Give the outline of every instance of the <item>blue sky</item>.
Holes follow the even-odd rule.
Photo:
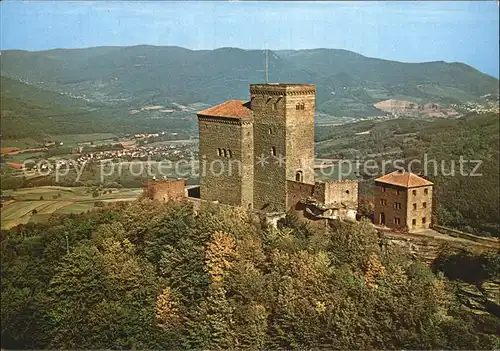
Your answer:
[[[161,1],[139,2],[84,1],[80,2],[53,1],[37,1],[29,2],[9,0],[0,2],[1,35],[1,49],[41,50],[55,48],[74,48],[109,45],[133,45],[142,44],[183,46],[192,49],[209,49],[228,46],[249,49],[265,48],[266,44],[272,49],[337,48],[351,50],[367,56],[410,62],[435,61],[439,60],[464,62],[495,77],[499,77],[499,8],[496,1],[392,2],[258,2],[236,1],[165,2]]]

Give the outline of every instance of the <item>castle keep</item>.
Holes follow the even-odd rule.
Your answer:
[[[200,136],[200,196],[202,200],[211,201],[267,212],[282,212],[302,206],[312,216],[339,218],[345,216],[354,217],[357,205],[357,182],[316,182],[314,172],[314,136],[315,86],[311,84],[251,84],[250,89],[250,102],[231,100],[197,113]]]

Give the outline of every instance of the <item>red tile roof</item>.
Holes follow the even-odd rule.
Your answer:
[[[404,171],[397,171],[390,173],[376,179],[374,181],[384,183],[409,188],[416,187],[433,185],[433,183],[423,178],[416,175],[416,174]]]
[[[17,169],[22,169],[23,167],[24,166],[20,163],[11,162],[7,162],[6,164],[11,167]]]
[[[211,107],[200,112],[198,112],[198,115],[220,117],[225,117],[240,118],[249,117],[251,114],[251,109],[248,107],[249,103],[243,101],[237,100],[230,100],[215,106]]]

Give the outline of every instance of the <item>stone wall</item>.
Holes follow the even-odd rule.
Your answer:
[[[200,171],[200,198],[207,201],[214,201],[235,206],[251,207],[253,202],[253,156],[253,130],[251,121],[242,121],[236,118],[211,117],[199,116],[198,118],[200,137],[199,149]]]
[[[256,84],[250,86],[251,103],[254,119],[254,208],[258,210],[265,210],[284,211],[287,207],[287,180],[295,180],[299,171],[302,182],[314,184],[314,125],[315,91],[314,85]],[[264,165],[259,161],[259,157],[264,157],[267,161]]]
[[[315,106],[315,90],[314,86],[309,86],[300,86],[291,91],[291,94],[285,97],[286,101],[286,142],[287,172],[286,176],[288,180],[292,180],[297,181],[297,172],[301,172],[302,177],[301,181],[305,183],[314,184],[315,180],[314,163],[314,128]]]
[[[241,127],[241,151],[242,149],[241,157],[242,167],[241,190],[241,205],[249,209],[253,209],[254,201],[253,199],[254,195],[254,146],[253,123],[243,123]]]
[[[341,180],[337,181],[316,182],[314,189],[314,193],[313,197],[322,203],[326,206],[331,205],[337,203],[349,204],[357,207],[358,197],[358,182],[354,180]]]
[[[165,180],[152,180],[144,183],[144,195],[148,198],[154,200],[165,202],[170,201],[184,201],[187,197],[187,193],[185,189],[186,180],[182,179],[176,180],[170,179]]]
[[[297,206],[300,200],[303,200],[309,197],[312,197],[315,189],[315,185],[303,183],[287,180],[287,209],[299,209]]]
[[[492,246],[500,250],[500,242],[499,238],[495,238],[483,237],[464,232],[451,228],[443,226],[432,224],[432,228],[438,232],[451,236],[473,241],[479,243]]]
[[[433,187],[431,186],[412,188],[408,189],[407,206],[407,220],[406,224],[410,231],[412,230],[425,229],[429,228],[431,224],[432,206],[432,199]]]
[[[383,183],[375,182],[375,200],[374,223],[382,225],[383,224],[390,228],[401,230],[405,228],[407,224],[407,212],[406,210],[408,202],[407,197],[408,196],[406,188]],[[400,208],[396,207],[396,203],[400,204]],[[395,220],[399,218],[399,223]]]
[[[334,181],[323,183],[318,182],[313,185],[309,184],[292,181],[287,181],[287,209],[299,211],[303,211],[305,217],[311,220],[328,219],[336,219],[353,221],[356,219],[357,205],[357,181]],[[329,202],[325,203],[326,198]]]
[[[286,174],[284,164],[280,165],[276,163],[273,154],[273,149],[277,155],[286,155],[285,101],[283,97],[272,95],[267,90],[262,93],[254,93],[251,88],[251,107],[254,118],[254,123],[253,127],[254,133],[254,208],[258,210],[266,210],[272,207],[272,211],[283,211],[286,203]]]

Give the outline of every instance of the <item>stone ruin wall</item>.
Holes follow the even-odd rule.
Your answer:
[[[187,197],[187,192],[185,188],[186,181],[184,179],[180,179],[176,180],[169,179],[167,180],[153,180],[149,181],[144,184],[144,195],[148,198],[152,200],[156,200],[161,202],[176,201],[184,201]]]

